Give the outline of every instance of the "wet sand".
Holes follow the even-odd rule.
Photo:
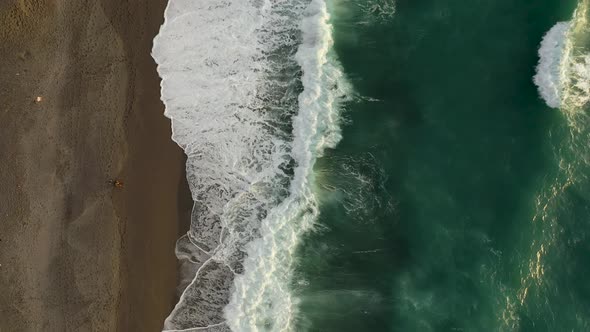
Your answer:
[[[131,0],[74,1],[8,0],[0,3],[0,184],[0,331],[159,331],[166,316],[173,307],[178,276],[174,245],[179,234],[185,231],[191,202],[184,177],[184,158],[182,152],[170,139],[170,121],[163,116],[163,106],[159,99],[159,81],[150,52],[152,41],[162,22],[165,1]],[[124,188],[116,189],[110,182],[113,178],[124,180]]]

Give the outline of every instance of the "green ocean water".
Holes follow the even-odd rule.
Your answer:
[[[334,0],[330,2],[336,53],[357,95],[343,110],[342,140],[336,148],[327,152],[316,164],[316,186],[321,212],[316,231],[308,235],[300,246],[293,287],[300,300],[297,331],[590,331],[590,185],[588,181],[589,140],[585,107],[549,108],[541,98],[533,81],[542,37],[555,23],[571,19],[578,2],[549,0],[530,1],[386,0]],[[578,47],[584,43],[584,30],[576,34]]]

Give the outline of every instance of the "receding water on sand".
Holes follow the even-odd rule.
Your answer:
[[[317,202],[311,189],[314,161],[326,147],[334,147],[340,138],[338,122],[339,101],[346,95],[346,83],[331,50],[332,41],[326,5],[322,0],[306,1],[231,1],[213,5],[191,1],[172,1],[166,12],[166,21],[154,44],[154,54],[162,81],[162,98],[166,106],[166,115],[172,119],[173,138],[187,153],[187,175],[195,203],[190,232],[178,242],[177,254],[195,275],[184,291],[179,303],[166,321],[165,330],[213,327],[242,331],[255,330],[290,330],[295,319],[296,301],[289,289],[294,251],[302,234],[313,226],[317,213]]]

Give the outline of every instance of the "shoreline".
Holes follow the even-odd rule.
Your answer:
[[[184,174],[185,158],[182,151],[170,138],[170,121],[164,115],[156,66],[150,55],[152,42],[164,18],[165,1],[150,2],[139,0],[123,4],[115,0],[74,3],[62,1],[14,1],[0,5],[0,23],[6,28],[0,35],[0,54],[5,60],[0,65],[0,75],[4,84],[0,96],[5,103],[0,110],[0,198],[4,202],[0,214],[0,287],[7,290],[0,302],[0,330],[34,330],[161,331],[163,320],[174,306],[178,281],[178,263],[174,253],[175,242],[188,226],[192,202]],[[114,189],[108,180],[123,179],[124,189]],[[43,97],[40,103],[33,102],[37,96]]]

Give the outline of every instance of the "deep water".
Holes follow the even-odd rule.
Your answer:
[[[540,44],[544,35],[556,22],[570,20],[577,2],[551,0],[531,1],[387,0],[334,0],[330,2],[336,52],[355,91],[355,99],[346,105],[341,143],[335,148],[327,150],[315,167],[315,190],[320,202],[320,213],[315,231],[307,235],[298,250],[293,288],[300,301],[296,331],[590,331],[590,288],[585,278],[590,275],[590,246],[587,233],[590,228],[590,194],[585,177],[587,166],[586,128],[575,131],[562,110],[547,107],[533,83]]]

